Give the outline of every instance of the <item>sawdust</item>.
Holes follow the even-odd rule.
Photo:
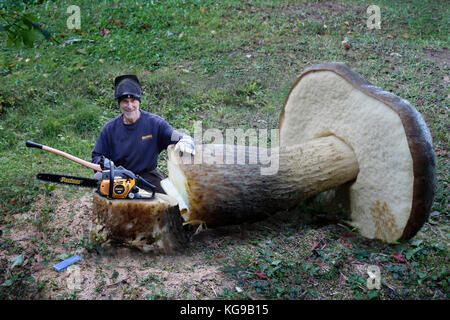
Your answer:
[[[18,241],[28,248],[25,252],[26,259],[23,265],[30,268],[32,277],[39,283],[45,283],[44,289],[32,299],[51,299],[66,298],[76,294],[76,298],[81,300],[152,299],[215,299],[227,288],[233,287],[219,269],[221,265],[216,263],[208,264],[201,261],[198,250],[190,250],[172,255],[161,255],[142,252],[134,248],[124,246],[117,243],[106,243],[96,250],[89,246],[89,234],[91,226],[92,200],[92,190],[68,201],[63,201],[64,191],[54,190],[51,196],[41,196],[30,211],[15,215],[16,222],[8,237],[14,241]],[[51,267],[61,261],[57,256],[67,253],[81,256],[83,260],[58,273]],[[38,221],[43,212],[47,212],[52,208],[47,222],[41,226],[30,221]],[[12,256],[6,256],[6,251],[0,251],[0,258],[10,260]],[[75,278],[75,287],[71,285]]]

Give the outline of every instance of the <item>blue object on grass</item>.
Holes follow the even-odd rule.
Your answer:
[[[53,269],[59,272],[65,269],[70,265],[79,261],[83,259],[80,256],[76,255],[73,256],[53,266]]]

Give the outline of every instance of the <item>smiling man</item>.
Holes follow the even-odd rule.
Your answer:
[[[157,187],[156,192],[165,193],[159,182],[165,177],[157,170],[158,155],[171,144],[176,144],[175,150],[195,154],[193,140],[190,136],[182,134],[175,130],[161,117],[140,109],[142,90],[138,78],[134,75],[121,75],[114,80],[114,97],[118,102],[122,113],[116,117],[108,121],[102,129],[92,152],[92,163],[100,163],[102,156],[113,161],[116,166],[121,166],[139,175]]]

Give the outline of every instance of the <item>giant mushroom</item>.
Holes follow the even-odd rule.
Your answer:
[[[293,86],[285,101],[279,124],[281,146],[288,146],[330,135],[337,136],[353,149],[359,166],[359,172],[355,180],[345,191],[348,195],[351,224],[358,228],[361,235],[390,242],[409,239],[417,233],[429,216],[435,189],[435,157],[430,133],[420,113],[408,102],[371,84],[345,65],[336,63],[314,65],[301,74]]]
[[[348,203],[349,221],[365,237],[390,242],[409,239],[419,231],[427,219],[431,208],[435,186],[435,158],[430,133],[420,113],[406,101],[371,84],[345,65],[337,63],[328,63],[313,66],[302,73],[292,87],[285,101],[279,123],[279,147],[262,151],[278,154],[279,168],[275,175],[261,175],[261,169],[265,166],[260,163],[250,163],[247,159],[256,158],[261,154],[261,148],[246,146],[214,145],[215,152],[199,152],[192,161],[186,161],[170,147],[168,165],[169,177],[161,183],[167,193],[177,199],[184,223],[211,226],[235,223],[256,219],[298,205],[301,201],[323,192],[333,193],[332,199],[343,199]],[[241,152],[247,158],[245,164],[227,163],[223,160],[230,152],[233,156]],[[211,146],[199,144],[198,148],[211,150]]]

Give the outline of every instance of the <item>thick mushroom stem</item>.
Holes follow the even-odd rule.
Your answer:
[[[164,180],[162,185],[168,194],[178,199],[181,213],[186,223],[197,225],[202,224],[214,226],[259,220],[270,214],[293,207],[302,201],[325,190],[333,188],[355,179],[359,170],[354,152],[345,142],[334,136],[326,136],[298,145],[279,148],[266,149],[249,146],[221,145],[207,145],[197,146],[196,156],[188,159],[174,152],[172,147],[168,151],[169,160],[168,164],[169,178]],[[253,159],[259,159],[270,153],[272,170],[266,170],[269,166]],[[245,155],[245,162],[237,163],[240,155]],[[226,159],[233,159],[232,163],[227,163]]]

